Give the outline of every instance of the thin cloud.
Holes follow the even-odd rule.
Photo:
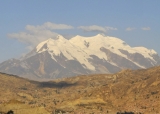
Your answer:
[[[25,43],[34,47],[35,46],[39,43],[43,41],[48,39],[49,38],[53,38],[57,36],[59,34],[49,30],[39,30],[35,29],[32,31],[27,31],[18,33],[14,33],[8,34],[8,37],[11,38],[15,39],[21,42]]]
[[[107,31],[108,30],[119,30],[117,28],[111,27],[105,27]]]
[[[127,30],[125,31],[132,31],[136,29],[137,28],[133,28],[129,27],[125,29]]]
[[[74,27],[69,25],[63,24],[57,24],[49,22],[47,22],[42,25],[35,26],[31,25],[28,25],[24,28],[27,30],[32,30],[36,29],[39,30],[44,29],[54,30],[58,30],[62,29],[60,30],[65,29],[73,29]]]
[[[151,28],[149,27],[142,27],[144,28],[140,28],[145,31],[151,30]]]
[[[105,33],[110,30],[117,30],[117,28],[111,27],[104,27],[96,25],[93,25],[89,26],[81,26],[77,28],[87,32],[98,32]]]
[[[42,25],[35,26],[31,25],[28,25],[26,26],[24,31],[23,32],[15,33],[8,34],[8,37],[11,38],[15,39],[21,42],[28,44],[30,48],[28,49],[30,49],[35,46],[39,43],[43,41],[48,39],[49,38],[54,38],[59,34],[53,31],[54,30],[60,30],[67,29],[71,29],[75,28],[69,25],[61,24],[57,24],[49,22],[47,22]]]
[[[93,26],[81,26],[77,28],[84,30],[82,31],[91,32],[104,32],[105,34],[106,30],[104,27],[103,27],[95,25],[91,25]]]

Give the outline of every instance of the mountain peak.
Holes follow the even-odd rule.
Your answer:
[[[98,34],[94,37],[105,37],[105,35],[103,34]]]
[[[55,39],[49,38],[49,39],[45,41],[50,42],[54,40]]]
[[[20,61],[14,61],[16,60],[4,62],[3,64],[0,64],[0,71],[24,76],[28,75],[28,71],[32,76],[38,77],[36,76],[51,78],[67,76],[71,76],[79,74],[98,73],[114,73],[122,69],[133,69],[146,68],[158,65],[160,65],[160,58],[158,54],[153,50],[148,49],[144,47],[132,47],[120,39],[115,37],[105,36],[102,34],[96,34],[98,35],[88,37],[82,36],[76,36],[69,40],[64,38],[63,36],[59,35],[57,37],[51,38],[38,44],[39,45],[23,59]]]
[[[57,35],[56,39],[66,39],[61,35]]]
[[[47,42],[53,42],[57,40],[67,40],[61,35],[57,35],[57,37],[55,38],[50,38],[43,42],[49,43]]]

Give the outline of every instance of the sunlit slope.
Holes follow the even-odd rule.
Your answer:
[[[63,78],[48,82],[41,82],[31,81],[14,76],[10,76],[5,74],[0,74],[0,89],[1,93],[0,96],[1,110],[5,103],[10,106],[11,101],[16,101],[20,103],[18,105],[22,104],[22,107],[27,105],[27,107],[38,108],[49,111],[50,113],[56,110],[60,110],[70,112],[81,112],[92,113],[94,112],[99,113],[103,112],[103,113],[107,112],[114,113],[118,111],[129,111],[145,113],[158,113],[160,110],[160,101],[159,103],[160,97],[160,67],[154,67],[149,69],[143,70],[124,70],[118,73],[114,74],[106,74],[92,75],[86,76],[88,75],[74,77],[70,78]]]

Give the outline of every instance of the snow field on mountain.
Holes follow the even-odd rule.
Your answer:
[[[54,60],[57,60],[53,57],[55,56],[59,56],[62,53],[66,58],[68,60],[74,60],[76,57],[77,61],[78,61],[82,64],[84,64],[87,68],[91,70],[95,70],[95,67],[89,63],[87,58],[90,58],[90,56],[82,50],[69,42],[69,41],[62,36],[57,36],[60,37],[55,40],[54,39],[50,39],[41,43],[36,47],[38,48],[36,48],[38,53],[41,53],[43,51],[39,51],[43,46],[45,44],[47,44],[47,48],[46,50],[42,50],[45,51],[47,50],[51,55]]]
[[[118,38],[106,36],[104,36],[100,34],[98,34],[98,35],[90,37],[85,37],[77,35],[69,40],[65,39],[63,36],[59,35],[58,35],[56,39],[51,39],[51,38],[39,44],[36,48],[37,52],[40,53],[45,52],[43,51],[48,51],[48,52],[52,57],[56,62],[56,60],[54,56],[58,56],[62,53],[66,58],[66,60],[75,60],[75,59],[82,64],[84,64],[85,65],[87,69],[94,70],[95,70],[95,68],[88,60],[88,58],[91,58],[91,55],[95,55],[101,59],[103,59],[107,61],[111,64],[115,66],[117,66],[117,64],[112,62],[108,60],[107,56],[104,52],[99,49],[104,48],[105,48],[111,51],[111,52],[123,57],[127,59],[136,65],[142,68],[146,68],[145,67],[136,62],[131,60],[124,54],[120,52],[120,49],[124,50],[131,54],[138,53],[151,60],[151,62],[155,63],[155,61],[152,56],[152,55],[157,54],[154,50],[150,50],[144,47],[131,47],[122,40]],[[45,46],[46,44],[46,48]]]

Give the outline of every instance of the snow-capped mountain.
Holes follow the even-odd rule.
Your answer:
[[[146,68],[158,65],[160,65],[160,58],[154,50],[143,47],[131,47],[126,43],[120,39],[114,37],[104,36],[98,33],[98,35],[90,37],[76,36],[67,41],[63,36],[59,35],[53,39],[51,38],[38,44],[35,48],[24,57],[19,60],[13,59],[4,62],[0,64],[0,71],[11,74],[15,74],[20,76],[29,78],[33,79],[37,79],[41,78],[48,79],[73,76],[77,75],[101,73],[114,73],[119,71],[123,69],[135,69]]]

